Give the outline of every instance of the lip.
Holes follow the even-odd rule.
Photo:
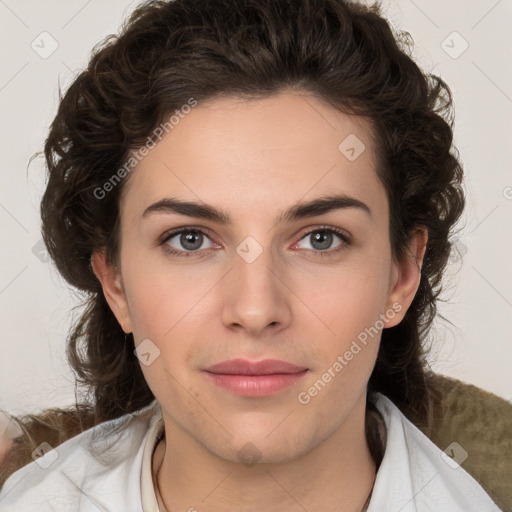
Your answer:
[[[234,359],[216,364],[203,370],[208,379],[216,385],[236,394],[244,396],[260,397],[273,395],[291,386],[300,380],[308,372],[308,368],[295,365],[286,361],[270,359],[254,362],[242,359]]]
[[[287,374],[298,373],[308,368],[301,367],[285,361],[272,359],[252,362],[244,359],[233,359],[216,364],[205,369],[207,371],[211,373],[220,374],[245,375],[260,375],[283,374]]]

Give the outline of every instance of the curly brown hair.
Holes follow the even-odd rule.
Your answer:
[[[408,243],[419,227],[428,229],[428,240],[418,291],[401,324],[383,330],[376,364],[368,384],[368,392],[378,391],[389,397],[411,420],[426,421],[432,390],[426,365],[426,337],[434,319],[443,275],[451,249],[450,236],[463,210],[462,167],[453,143],[453,107],[450,89],[440,77],[424,73],[412,59],[410,37],[406,32],[394,33],[378,5],[368,6],[344,0],[150,0],[135,9],[118,36],[111,35],[94,48],[91,60],[60,99],[59,108],[44,145],[49,180],[41,203],[43,237],[52,260],[69,284],[83,292],[85,309],[67,339],[67,356],[79,382],[89,391],[93,425],[136,411],[154,400],[135,355],[132,335],[126,336],[109,307],[90,262],[93,251],[105,249],[109,262],[116,265],[119,246],[119,205],[126,178],[99,200],[97,192],[126,161],[131,152],[141,147],[164,120],[192,97],[200,103],[220,96],[263,98],[289,88],[314,94],[342,112],[362,116],[371,122],[377,143],[379,177],[386,190],[390,211],[390,238],[393,257],[398,260],[405,257]],[[376,446],[370,424],[373,410],[368,406],[367,434],[370,447]]]

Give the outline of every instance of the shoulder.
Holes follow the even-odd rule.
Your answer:
[[[135,414],[126,415],[114,420],[100,424],[72,438],[55,448],[46,443],[39,445],[35,460],[12,474],[5,483],[0,492],[0,509],[4,512],[20,512],[36,510],[43,512],[57,510],[74,510],[87,511],[117,508],[121,505],[120,498],[131,504],[140,503],[140,474],[144,441],[152,424],[158,419],[161,412],[155,400],[151,405]],[[123,510],[140,510],[129,506]]]
[[[375,393],[372,399],[383,416],[387,431],[387,442],[384,457],[376,478],[373,497],[371,502],[376,508],[369,507],[368,511],[378,510],[384,504],[397,507],[404,512],[414,512],[422,510],[478,512],[496,512],[500,510],[479,483],[461,466],[466,456],[463,449],[455,440],[443,451],[437,446],[411,422],[406,417],[390,399],[379,393]]]

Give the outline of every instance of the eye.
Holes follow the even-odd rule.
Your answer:
[[[212,241],[208,234],[203,228],[187,227],[183,227],[164,234],[159,243],[165,252],[172,255],[182,257],[190,257],[201,256],[203,252],[219,246]],[[350,245],[350,237],[347,233],[340,229],[332,227],[319,227],[306,233],[294,246],[295,247],[303,241],[310,239],[309,247],[305,247],[312,255],[321,257],[331,255],[340,251],[346,248]],[[333,250],[331,247],[336,238],[341,241]]]
[[[165,251],[168,253],[179,256],[188,257],[193,256],[200,251],[211,249],[213,245],[204,244],[209,240],[213,244],[206,232],[201,229],[187,227],[189,228],[181,228],[170,233],[166,233],[160,243]]]
[[[309,247],[305,247],[306,249],[311,250],[314,255],[324,256],[324,253],[332,254],[344,249],[350,245],[350,237],[343,231],[337,228],[329,227],[320,227],[308,232],[302,237],[300,241],[306,240],[310,240]],[[333,249],[330,248],[337,238],[342,241]]]

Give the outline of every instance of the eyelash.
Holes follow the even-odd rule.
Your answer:
[[[184,257],[196,257],[204,251],[210,251],[213,249],[207,249],[192,251],[183,251],[177,250],[167,245],[168,241],[175,236],[184,233],[196,232],[211,238],[209,231],[202,228],[198,228],[192,226],[188,227],[180,228],[169,232],[164,233],[160,239],[159,244],[165,253],[173,256]],[[351,245],[351,239],[345,232],[337,228],[325,226],[321,226],[305,233],[299,240],[300,241],[312,234],[317,232],[328,233],[333,233],[339,237],[343,243],[335,249],[321,251],[308,249],[315,257],[328,257],[338,253]]]

